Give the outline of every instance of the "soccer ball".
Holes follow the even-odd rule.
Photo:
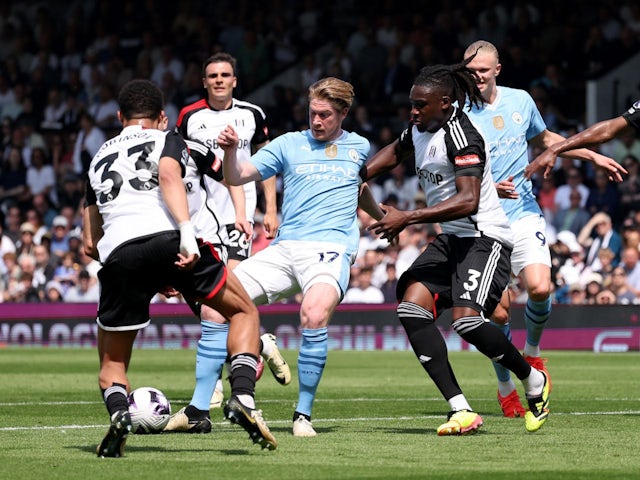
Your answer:
[[[132,391],[128,396],[129,408],[132,424],[132,432],[138,434],[151,434],[160,433],[168,423],[171,413],[171,406],[166,396],[158,389],[150,387],[141,387]]]

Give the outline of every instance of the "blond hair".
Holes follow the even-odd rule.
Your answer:
[[[308,90],[308,100],[319,99],[328,101],[338,110],[349,109],[353,103],[354,95],[354,91],[353,87],[350,83],[334,77],[327,77],[317,81],[310,86]]]
[[[499,54],[497,49],[493,43],[483,40],[478,40],[469,45],[465,51],[464,56],[464,60],[480,52],[481,49],[483,54],[494,54],[496,58],[499,62]]]

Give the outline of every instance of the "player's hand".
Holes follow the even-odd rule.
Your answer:
[[[199,255],[192,254],[187,256],[178,253],[178,260],[174,264],[178,269],[183,270],[190,270],[194,268],[196,264],[199,259]]]
[[[600,154],[594,151],[595,156],[593,160],[593,164],[597,167],[603,169],[608,175],[610,181],[618,182],[622,182],[623,180],[622,174],[628,174],[627,170],[613,159]]]
[[[392,243],[397,235],[407,226],[407,214],[405,211],[401,211],[391,206],[379,204],[380,208],[386,213],[379,221],[373,223],[367,227],[367,231],[372,231],[381,238],[387,240]]]
[[[279,221],[277,213],[269,213],[269,212],[264,215],[263,221],[263,225],[266,233],[266,238],[271,239],[275,238],[279,225]]]
[[[180,292],[173,287],[168,285],[163,287],[158,292],[168,298],[176,297],[176,296],[180,295]]]
[[[495,185],[499,198],[512,199],[517,199],[519,196],[518,192],[515,189],[515,185],[513,182],[513,176],[509,176],[508,179],[499,181]]]
[[[235,224],[235,228],[240,231],[244,233],[245,239],[248,240],[252,237],[253,233],[253,225],[246,218],[244,219],[238,219],[237,217]]]
[[[192,223],[190,221],[186,221],[179,224],[180,235],[180,252],[178,255],[179,260],[175,263],[178,268],[184,269],[188,269],[192,268],[200,257],[199,249]]]
[[[236,148],[239,141],[237,132],[229,125],[223,129],[218,136],[217,141],[219,146],[225,151],[231,148]]]
[[[524,175],[526,179],[530,180],[534,173],[540,170],[544,170],[543,178],[549,178],[552,170],[555,165],[557,157],[551,149],[547,149],[537,157],[530,163],[526,166],[524,171]]]

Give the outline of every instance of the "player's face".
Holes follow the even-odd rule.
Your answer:
[[[491,100],[490,96],[496,90],[496,77],[500,74],[501,67],[496,56],[491,53],[483,53],[481,50],[472,61],[466,66],[475,72],[478,77],[478,86],[484,100],[489,101]]]
[[[347,113],[347,108],[341,111],[337,110],[329,101],[318,99],[312,99],[309,104],[309,124],[312,135],[316,140],[323,141],[330,141],[335,139],[342,133],[341,126],[343,121]]]
[[[218,62],[216,63],[210,63],[205,70],[205,76],[203,79],[203,86],[207,91],[209,100],[211,104],[227,103],[231,102],[234,87],[236,87],[237,79],[234,75],[232,65],[226,62]]]
[[[420,132],[427,131],[431,133],[435,132],[440,129],[449,117],[451,104],[450,98],[438,90],[435,90],[430,87],[414,85],[410,92],[411,117],[414,124]]]

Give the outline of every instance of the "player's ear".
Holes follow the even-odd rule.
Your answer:
[[[117,116],[118,120],[122,123],[124,123],[124,118],[120,110],[117,111]]]
[[[499,62],[496,66],[496,73],[495,75],[496,77],[500,74],[501,70],[501,65]]]

